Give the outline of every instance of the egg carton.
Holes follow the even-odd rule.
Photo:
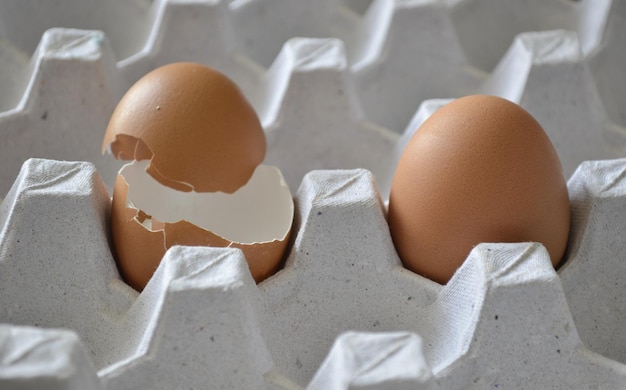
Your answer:
[[[537,243],[478,244],[448,284],[442,286],[403,269],[394,249],[385,221],[385,208],[371,173],[366,170],[326,170],[307,173],[296,195],[297,212],[295,241],[282,271],[256,286],[241,252],[232,248],[172,247],[141,295],[119,279],[107,240],[109,195],[91,163],[34,159],[27,161],[0,210],[2,225],[2,316],[14,325],[2,325],[2,388],[98,388],[117,389],[146,388],[262,388],[289,389],[375,388],[581,388],[600,384],[606,388],[622,388],[626,382],[626,336],[619,325],[626,319],[621,301],[624,285],[623,246],[613,232],[626,229],[622,214],[626,205],[626,159],[584,163],[569,182],[573,225],[568,263],[555,273],[546,250]],[[31,327],[70,328],[73,332]]]
[[[625,82],[621,76],[626,60],[621,44],[625,32],[625,5],[621,0],[581,1],[549,0],[520,5],[513,1],[493,3],[479,0],[439,1],[354,1],[325,0],[316,2],[268,0],[222,1],[180,0],[130,1],[62,0],[47,6],[31,1],[9,0],[0,3],[0,127],[6,135],[0,150],[4,165],[0,177],[0,193],[6,194],[27,157],[94,162],[109,189],[121,164],[99,154],[102,132],[117,101],[131,84],[154,67],[174,61],[189,60],[204,63],[224,72],[238,84],[256,109],[268,136],[267,163],[280,166],[290,188],[297,188],[305,173],[313,169],[368,168],[378,177],[382,195],[388,193],[388,181],[399,153],[395,149],[402,132],[415,130],[414,118],[423,102],[436,98],[452,98],[471,93],[497,94],[521,104],[541,123],[552,139],[568,178],[582,161],[623,157],[626,145]],[[83,29],[49,29],[56,25]],[[306,35],[318,38],[289,38]]]
[[[623,264],[624,168],[626,81],[620,76],[626,60],[621,41],[625,35],[626,1],[572,1],[490,2],[474,0],[446,1],[198,1],[108,2],[65,0],[54,4],[12,0],[0,2],[0,128],[4,133],[1,149],[0,194],[8,194],[0,206],[1,328],[0,388],[320,388],[626,388],[626,347]],[[121,281],[111,255],[108,228],[109,191],[120,163],[98,153],[109,115],[122,94],[137,78],[158,65],[181,60],[200,61],[226,73],[238,83],[259,114],[269,142],[266,163],[278,165],[295,194],[297,208],[293,242],[282,271],[255,287],[241,253],[232,249],[176,247],[169,250],[147,288],[140,295]],[[450,98],[470,93],[494,93],[521,104],[538,119],[555,145],[566,171],[572,207],[572,227],[566,263],[555,273],[543,246],[532,244],[479,244],[447,285],[436,284],[403,268],[391,243],[385,218],[385,203],[392,173],[403,146],[421,122]]]

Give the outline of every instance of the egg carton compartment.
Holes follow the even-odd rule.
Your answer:
[[[530,3],[476,1],[225,1],[81,2],[68,0],[51,5],[19,1],[0,2],[0,88],[0,128],[3,132],[0,194],[8,193],[0,207],[2,290],[0,387],[49,388],[322,388],[536,388],[623,387],[626,361],[623,292],[623,180],[624,160],[580,162],[624,156],[625,52],[621,50],[626,1],[537,1]],[[279,166],[292,190],[298,188],[294,244],[282,271],[255,287],[241,253],[227,249],[172,247],[147,288],[140,295],[120,280],[109,248],[107,218],[110,188],[120,163],[98,152],[111,111],[125,90],[144,73],[163,63],[191,59],[217,68],[235,80],[254,105],[267,133],[267,163]],[[476,92],[496,94],[521,104],[541,123],[557,149],[569,181],[573,221],[567,262],[556,274],[543,247],[532,244],[483,244],[475,248],[451,282],[444,287],[403,269],[389,237],[384,207],[393,168],[408,138],[427,117],[450,98]]]

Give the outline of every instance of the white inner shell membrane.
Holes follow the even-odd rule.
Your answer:
[[[123,166],[119,172],[128,184],[127,206],[141,210],[159,221],[172,223],[184,220],[210,231],[219,236],[233,242],[244,244],[261,243],[284,239],[289,232],[292,224],[294,209],[291,193],[279,169],[273,166],[259,165],[246,185],[231,194],[220,192],[184,192],[162,185],[145,171],[150,161],[144,160],[132,162]]]

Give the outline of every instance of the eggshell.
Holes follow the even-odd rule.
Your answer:
[[[560,261],[567,245],[570,213],[567,187],[556,151],[539,123],[520,106],[498,97],[478,95],[460,98],[439,109],[421,126],[409,142],[401,157],[392,182],[388,210],[388,223],[397,252],[407,268],[440,283],[446,283],[464,260],[474,246],[482,242],[515,242],[536,241],[546,246],[555,267]]]
[[[112,203],[112,231],[118,267],[125,281],[137,290],[142,290],[153,274],[168,248],[175,245],[234,247],[242,249],[247,258],[252,276],[258,283],[278,270],[289,238],[293,216],[293,199],[278,168],[259,165],[265,157],[266,146],[265,135],[255,112],[235,84],[224,75],[204,65],[193,63],[173,63],[150,72],[131,87],[121,100],[112,115],[103,140],[103,152],[108,149],[117,158],[135,160],[121,169],[115,184]]]
[[[102,148],[103,152],[108,148],[118,158],[129,160],[150,159],[149,173],[162,184],[183,191],[211,192],[218,191],[232,193],[247,182],[257,166],[265,158],[266,146],[265,136],[257,115],[237,86],[223,74],[201,64],[184,62],[162,66],[145,75],[130,88],[120,101],[112,115],[105,134]]]
[[[154,273],[167,249],[175,245],[226,247],[241,248],[248,262],[251,274],[257,283],[274,274],[279,268],[290,234],[294,211],[290,192],[277,168],[261,165],[247,184],[233,194],[217,194],[179,193],[179,199],[172,199],[172,202],[162,202],[160,198],[167,198],[170,194],[158,195],[159,187],[166,192],[177,191],[162,186],[146,174],[144,180],[153,180],[152,186],[134,180],[142,194],[140,198],[132,198],[124,171],[130,163],[121,170],[116,180],[111,212],[112,230],[118,266],[125,281],[134,288],[141,291]],[[248,209],[242,207],[240,219],[250,218],[248,229],[261,230],[263,235],[277,238],[254,241],[233,240],[219,235],[212,230],[220,231],[219,225],[234,223],[225,219],[211,221],[215,227],[211,230],[203,228],[201,223],[195,224],[186,220],[164,221],[146,213],[141,209],[154,207],[135,206],[146,203],[141,198],[149,197],[156,198],[154,204],[162,204],[162,209],[155,211],[168,215],[162,210],[182,204],[188,205],[188,212],[201,213],[195,205],[202,202],[191,200],[183,203],[179,200],[185,197],[205,197],[206,208],[210,207],[213,196],[234,197],[243,192],[248,192],[239,197],[248,199],[248,207],[265,207],[268,214],[273,214],[272,218],[262,215],[250,217]],[[233,200],[229,202],[234,209],[241,200]],[[185,211],[175,210],[169,213],[185,215]],[[263,171],[269,172],[256,180]],[[261,192],[261,199],[256,199]],[[270,194],[263,197],[262,193]],[[137,170],[144,170],[141,166]],[[266,220],[262,224],[259,220]]]

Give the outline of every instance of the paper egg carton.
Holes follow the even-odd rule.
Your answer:
[[[280,1],[276,0],[111,2],[69,0],[47,3],[12,0],[0,2],[0,157],[0,193],[6,197],[0,206],[0,388],[100,389],[191,388],[346,389],[626,388],[625,282],[626,176],[626,89],[625,69],[626,2],[622,0],[491,2],[477,0],[441,1]],[[124,91],[142,75],[160,64],[183,60],[198,61],[219,69],[236,81],[257,110],[269,143],[266,163],[278,165],[295,194],[296,212],[293,241],[282,271],[256,286],[239,250],[177,246],[169,250],[147,288],[140,295],[120,280],[111,252],[108,232],[109,188],[121,163],[99,152],[108,117]],[[566,263],[555,272],[543,247],[533,243],[478,245],[449,283],[443,287],[403,268],[393,246],[385,219],[385,202],[393,169],[404,144],[422,121],[450,98],[472,93],[496,94],[522,104],[542,124],[558,151],[568,179],[573,220]]]

